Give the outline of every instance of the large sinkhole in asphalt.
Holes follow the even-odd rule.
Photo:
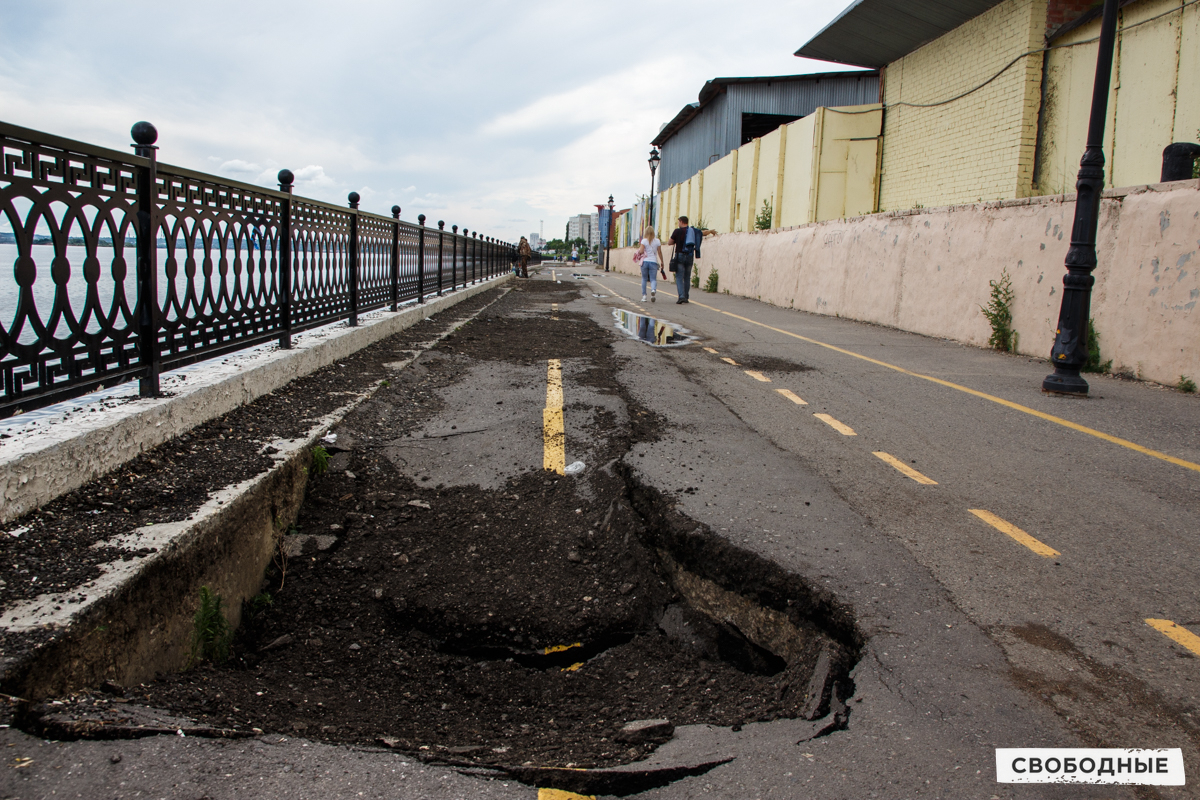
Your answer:
[[[737,549],[671,510],[664,498],[617,475],[601,477],[614,490],[589,502],[568,478],[529,472],[497,490],[422,488],[380,463],[351,462],[346,470],[313,479],[305,509],[286,569],[267,576],[277,590],[270,605],[248,608],[229,663],[199,667],[145,687],[148,701],[215,726],[248,728],[331,741],[383,744],[429,758],[483,764],[596,767],[638,760],[662,740],[630,741],[619,732],[628,721],[666,718],[674,726],[697,723],[731,726],[783,718],[843,718],[858,641],[850,618],[770,562]]]
[[[338,447],[325,474],[311,476],[289,551],[265,576],[272,600],[246,607],[229,662],[202,666],[132,691],[131,696],[217,728],[264,731],[336,742],[383,745],[438,761],[512,767],[601,767],[637,761],[662,740],[638,741],[621,730],[629,722],[652,719],[730,727],[787,718],[821,719],[814,731],[845,725],[851,671],[862,641],[850,613],[818,587],[721,537],[674,509],[675,499],[641,484],[622,464],[635,442],[654,441],[665,424],[618,383],[613,331],[585,315],[551,307],[577,295],[573,286],[524,281],[477,320],[445,340],[339,425]],[[571,379],[579,386],[620,399],[624,417],[607,407],[567,408],[583,437],[596,444],[583,474],[565,477],[522,469],[515,454],[512,477],[488,478],[487,485],[437,485],[427,464],[441,447],[417,437],[383,445],[441,407],[434,391],[467,380],[469,364],[501,363],[501,370],[545,369],[546,358],[576,359],[590,368]],[[444,432],[469,456],[473,435],[516,442],[466,426]],[[494,397],[509,407],[517,394]]]

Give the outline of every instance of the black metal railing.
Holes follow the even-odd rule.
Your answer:
[[[282,169],[278,192],[157,162],[156,131],[148,122],[133,126],[134,155],[0,123],[0,259],[12,258],[11,275],[0,272],[0,374],[3,384],[0,418],[137,378],[142,396],[158,395],[160,372],[273,340],[289,349],[293,333],[343,319],[355,326],[361,313],[442,294],[506,271],[513,245],[440,223],[436,229],[400,221],[400,208],[394,205],[391,218],[362,211],[352,191],[347,208],[292,195],[293,173]]]

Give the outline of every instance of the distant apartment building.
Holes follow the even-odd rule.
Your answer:
[[[528,240],[531,247],[536,250],[542,248],[543,242],[538,232],[534,232],[529,235]]]
[[[568,241],[573,241],[578,238],[584,239],[590,247],[596,247],[599,242],[600,236],[597,213],[576,215],[568,220]]]

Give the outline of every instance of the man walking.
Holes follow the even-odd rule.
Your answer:
[[[528,278],[528,265],[532,252],[531,248],[526,237],[521,236],[519,244],[518,251],[520,277]]]
[[[670,269],[675,272],[675,280],[677,288],[677,304],[689,303],[692,271],[694,260],[699,254],[699,247],[702,235],[699,229],[689,227],[688,217],[680,216],[676,230],[672,231],[670,238],[674,246]]]

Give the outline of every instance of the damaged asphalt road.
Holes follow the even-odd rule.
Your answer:
[[[771,444],[695,378],[690,359],[701,358],[705,339],[677,348],[655,348],[614,328],[613,309],[630,309],[617,297],[597,297],[583,281],[552,283],[544,277],[521,283],[468,325],[425,353],[335,429],[328,472],[314,476],[286,558],[266,579],[273,603],[247,623],[235,647],[235,661],[126,690],[120,699],[230,730],[267,733],[244,741],[175,737],[48,744],[7,729],[2,736],[35,762],[5,776],[8,796],[142,792],[167,796],[284,797],[303,790],[333,797],[532,797],[532,786],[655,797],[1067,797],[1067,787],[996,787],[993,770],[995,746],[1063,746],[1077,741],[1056,716],[1013,685],[1004,653],[949,602],[946,593],[903,547],[879,533],[800,456]],[[548,363],[560,362],[564,463],[584,462],[578,475],[543,472],[547,449]],[[621,740],[625,723],[662,716],[675,728],[670,739]],[[806,365],[770,359],[749,366],[780,376],[804,372]],[[593,782],[563,775],[580,767],[604,768]],[[72,716],[60,714],[47,731],[65,735]]]

